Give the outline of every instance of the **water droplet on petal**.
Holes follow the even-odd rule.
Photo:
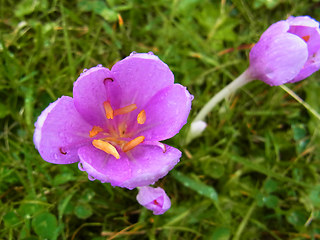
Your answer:
[[[85,171],[81,162],[79,162],[78,165],[79,170],[84,171]]]
[[[96,179],[92,176],[88,175],[88,178],[90,181],[94,181]]]
[[[130,53],[130,57],[131,56],[137,53],[138,52],[134,51]]]
[[[103,67],[103,65],[102,64],[98,64],[97,67]]]
[[[153,55],[155,54],[151,51],[149,51],[148,53],[149,55]]]
[[[89,69],[84,68],[86,69],[83,69],[83,73],[87,71]]]

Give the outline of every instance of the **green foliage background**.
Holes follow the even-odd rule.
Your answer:
[[[215,108],[207,119],[208,127],[203,136],[187,146],[182,146],[188,125],[179,134],[167,142],[183,151],[183,156],[176,168],[156,184],[165,188],[172,201],[172,208],[162,216],[154,216],[135,201],[137,191],[115,188],[97,181],[89,181],[86,174],[78,170],[77,165],[55,165],[43,161],[32,143],[33,125],[41,111],[61,95],[72,95],[72,84],[82,70],[100,64],[109,67],[134,51],[141,52],[152,51],[168,64],[174,73],[176,81],[186,86],[195,97],[189,122],[210,98],[247,68],[250,45],[258,40],[260,35],[269,25],[290,15],[309,15],[320,21],[320,2],[316,0],[305,1],[287,0],[167,0],[148,1],[130,0],[72,0],[68,1],[48,0],[24,0],[20,1],[0,0],[0,230],[0,239],[94,239],[210,239],[219,240],[234,239],[320,239],[319,122],[279,87],[271,87],[259,81],[252,82]],[[319,111],[320,74],[316,73],[304,81],[286,86],[292,89],[315,109]],[[119,15],[123,20],[123,25],[119,23]]]

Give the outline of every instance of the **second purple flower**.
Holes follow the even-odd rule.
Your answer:
[[[40,154],[45,161],[58,164],[66,164],[78,162],[80,170],[86,171],[92,180],[97,179],[103,182],[108,182],[115,186],[131,189],[152,184],[165,175],[178,163],[182,153],[177,149],[159,142],[175,136],[186,122],[191,108],[192,97],[185,87],[174,83],[174,77],[168,66],[153,54],[132,54],[116,64],[110,70],[101,66],[94,67],[82,73],[74,84],[73,98],[64,96],[48,106],[41,114],[35,124],[34,143]]]
[[[286,20],[279,21],[271,25],[262,35],[259,40],[252,49],[250,53],[250,61],[249,74],[252,79],[259,79],[272,86],[296,82],[304,79],[320,69],[320,35],[319,22],[307,16],[303,16],[295,17],[291,16]]]

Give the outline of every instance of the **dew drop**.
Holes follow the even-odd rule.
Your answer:
[[[79,162],[78,165],[79,170],[81,171],[85,171],[81,162]]]
[[[89,69],[84,68],[86,69],[83,69],[83,73],[87,71]]]
[[[99,64],[95,67],[100,67],[100,68],[104,66],[101,64]]]
[[[155,54],[151,51],[149,51],[148,53],[149,55],[153,55]]]
[[[138,52],[134,51],[130,53],[130,57],[131,56],[137,53]]]
[[[88,175],[88,178],[90,181],[94,181],[96,179],[92,176]]]

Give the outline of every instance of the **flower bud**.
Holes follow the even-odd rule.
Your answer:
[[[160,215],[167,211],[171,206],[171,202],[169,198],[163,189],[159,187],[155,188],[150,187],[148,186],[144,186],[146,187],[141,187],[139,188],[139,192],[136,198],[139,203],[140,204],[146,208],[152,211],[154,215]]]
[[[259,40],[252,49],[249,56],[250,60],[250,66],[248,70],[252,78],[259,79],[272,86],[281,85],[287,83],[293,83],[304,79],[316,71],[320,69],[320,37],[319,22],[316,21],[308,16],[300,16],[298,17],[290,17],[286,20],[279,21],[271,25],[262,35]]]

